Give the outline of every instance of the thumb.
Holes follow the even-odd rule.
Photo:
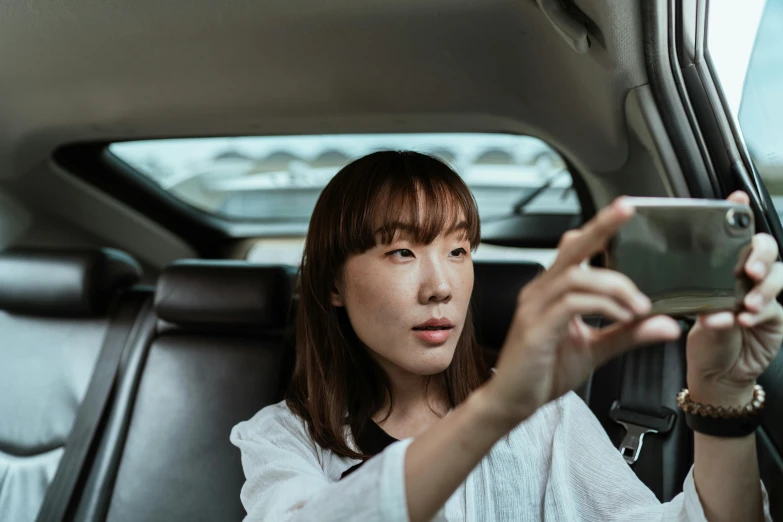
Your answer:
[[[619,323],[602,329],[598,332],[593,345],[593,350],[597,365],[599,366],[610,359],[632,348],[656,343],[676,340],[681,336],[682,330],[678,322],[668,316],[658,315],[634,323]]]

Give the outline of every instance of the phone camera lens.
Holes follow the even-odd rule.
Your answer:
[[[750,228],[753,227],[753,215],[748,210],[735,208],[728,211],[725,216],[725,226],[727,227],[730,234],[735,235],[745,236]]]
[[[743,212],[739,212],[734,214],[734,223],[738,228],[745,229],[749,227],[751,222],[751,218],[747,213]]]

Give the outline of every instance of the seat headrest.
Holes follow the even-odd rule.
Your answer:
[[[504,341],[517,305],[517,297],[522,288],[544,270],[541,264],[534,262],[475,262],[474,267],[474,288],[472,302],[474,314],[474,322],[476,326],[479,342],[486,348],[498,350]]]
[[[65,249],[18,248],[0,253],[0,309],[11,313],[44,316],[88,317],[104,314],[112,298],[118,290],[129,287],[138,282],[143,274],[139,263],[127,253],[110,248]]]
[[[291,268],[282,266],[257,265],[242,261],[198,260],[180,260],[165,269],[159,278],[155,298],[155,307],[158,317],[164,321],[178,325],[204,326],[217,325],[278,329],[285,327],[291,296]]]

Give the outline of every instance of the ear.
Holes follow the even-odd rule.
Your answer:
[[[339,291],[337,285],[334,285],[332,289],[331,296],[331,305],[338,307],[345,307],[344,301],[342,295]]]

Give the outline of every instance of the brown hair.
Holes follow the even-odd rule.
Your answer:
[[[356,336],[344,308],[331,305],[331,292],[347,258],[381,244],[391,243],[402,227],[411,233],[414,242],[428,244],[445,231],[454,229],[463,218],[467,225],[462,231],[474,250],[480,241],[480,224],[476,203],[468,187],[450,167],[435,158],[415,152],[380,151],[363,157],[342,168],[321,193],[311,218],[300,273],[300,285],[296,324],[296,361],[293,376],[286,394],[287,406],[306,422],[311,437],[319,445],[345,457],[365,460],[369,456],[353,450],[348,444],[345,428],[348,422],[352,434],[358,434],[389,399],[389,413],[393,405],[390,386],[385,374]],[[435,377],[440,379],[452,408],[460,403],[488,378],[488,370],[475,337],[472,315],[469,311],[450,366]]]

